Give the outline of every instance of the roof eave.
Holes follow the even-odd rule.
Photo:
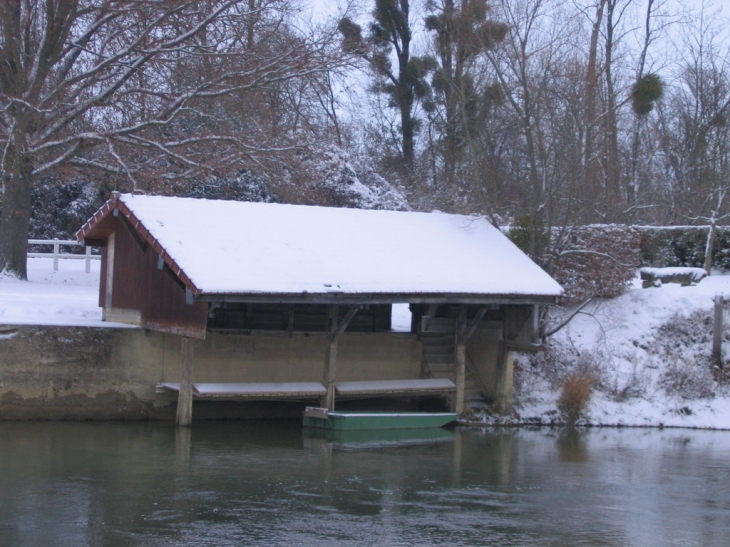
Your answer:
[[[355,305],[408,303],[421,304],[446,304],[487,305],[491,304],[532,305],[536,304],[547,305],[555,305],[558,295],[500,294],[425,293],[245,293],[225,294],[203,293],[196,296],[196,301],[211,302],[286,304],[330,304]]]

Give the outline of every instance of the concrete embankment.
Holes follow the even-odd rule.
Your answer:
[[[139,329],[70,327],[0,326],[0,420],[50,419],[89,420],[114,420],[175,419],[176,394],[157,394],[155,387],[161,380],[177,382],[180,369],[180,337]],[[239,333],[208,332],[206,340],[196,342],[194,382],[290,382],[321,381],[327,340],[323,333],[294,333],[291,337],[285,332],[254,331]],[[421,347],[416,337],[408,333],[345,333],[341,339],[338,355],[338,380],[381,380],[420,377]],[[304,404],[275,401],[238,402],[196,401],[194,419],[293,417],[301,413]]]

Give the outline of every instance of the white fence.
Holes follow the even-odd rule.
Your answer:
[[[30,252],[27,254],[28,258],[53,258],[53,267],[54,271],[58,270],[59,259],[66,259],[85,260],[85,272],[90,273],[91,260],[100,260],[101,255],[91,255],[92,247],[86,247],[85,254],[73,254],[61,252],[61,247],[79,247],[84,245],[74,240],[63,240],[55,239],[51,240],[32,239],[28,240],[28,245],[49,245],[53,246],[53,252],[49,253]]]

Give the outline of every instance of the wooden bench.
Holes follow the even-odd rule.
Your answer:
[[[422,396],[448,394],[455,392],[456,386],[450,379],[411,379],[407,380],[363,381],[338,382],[335,387],[337,398],[373,397],[382,396],[400,396],[405,395]]]
[[[319,382],[267,382],[263,383],[193,383],[193,397],[198,398],[259,398],[263,399],[280,398],[296,398],[309,399],[324,396],[328,390]],[[164,382],[157,384],[157,392],[173,391],[177,393],[180,389],[179,383]]]

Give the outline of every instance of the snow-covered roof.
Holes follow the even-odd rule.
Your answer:
[[[77,234],[78,240],[99,238],[98,224],[117,209],[157,251],[198,299],[214,295],[287,294],[402,295],[464,295],[515,298],[528,296],[550,301],[561,294],[562,288],[499,231],[482,218],[447,214],[330,208],[324,207],[121,194],[113,197]]]

